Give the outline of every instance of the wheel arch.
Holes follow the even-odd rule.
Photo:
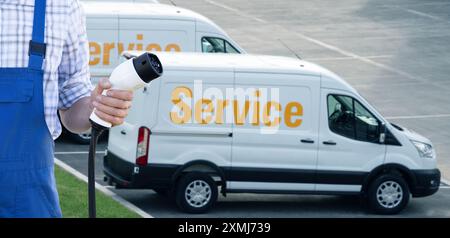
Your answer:
[[[415,176],[414,175],[409,168],[400,164],[391,163],[387,164],[384,164],[377,167],[370,172],[366,177],[363,182],[362,190],[361,190],[364,195],[367,191],[367,187],[368,188],[372,181],[382,174],[385,174],[395,172],[400,173],[401,176],[404,177],[410,189],[411,189],[416,182]]]
[[[226,187],[226,179],[224,171],[218,166],[210,161],[204,160],[195,160],[187,163],[178,168],[173,175],[171,180],[173,184],[176,184],[177,182],[185,172],[204,172],[212,174],[217,174],[220,178],[221,192],[224,196],[225,195]]]

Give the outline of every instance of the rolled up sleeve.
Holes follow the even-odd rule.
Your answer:
[[[86,30],[85,17],[83,9],[77,0],[73,0],[70,4],[68,15],[68,30],[66,39],[64,44],[61,62],[58,69],[58,84],[59,96],[58,109],[66,109],[71,107],[75,102],[84,97],[90,96],[90,94],[93,89],[90,78],[89,67],[89,45]]]

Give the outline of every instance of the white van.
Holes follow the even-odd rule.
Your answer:
[[[359,194],[364,195],[373,211],[383,214],[394,214],[402,210],[407,204],[411,196],[418,197],[432,195],[438,191],[440,183],[440,172],[437,168],[435,150],[429,140],[405,128],[389,123],[351,86],[335,74],[317,65],[296,59],[268,56],[184,53],[180,54],[158,54],[164,68],[164,75],[136,93],[132,108],[124,124],[111,129],[104,164],[105,179],[118,188],[141,189],[153,189],[159,193],[169,192],[175,196],[176,204],[184,211],[194,213],[206,212],[216,201],[219,189],[223,195],[229,193]]]
[[[222,29],[209,19],[195,12],[182,8],[170,5],[141,2],[121,2],[85,1],[83,5],[86,15],[87,32],[90,43],[90,60],[91,74],[93,78],[108,77],[119,61],[122,52],[135,50],[177,52],[211,52],[242,53],[246,52],[235,42]]]
[[[209,19],[195,12],[175,6],[141,1],[137,2],[91,1],[82,1],[86,16],[87,32],[90,42],[90,68],[92,80],[94,84],[101,78],[109,77],[113,69],[118,65],[122,51],[138,50],[155,51],[187,52],[222,53],[246,53],[243,49],[229,37],[227,33]],[[83,144],[88,144],[90,140],[90,131],[79,134],[73,134],[64,129],[64,133],[77,142]]]

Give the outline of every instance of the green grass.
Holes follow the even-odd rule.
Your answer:
[[[55,166],[55,173],[57,185],[63,217],[68,218],[88,218],[87,189],[87,184],[68,173],[57,166]],[[124,207],[119,203],[97,190],[96,196],[97,216],[99,218],[138,218],[141,217],[137,214]]]

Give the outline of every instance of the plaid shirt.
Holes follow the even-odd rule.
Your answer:
[[[46,15],[45,41],[47,45],[46,56],[44,62],[44,78],[43,87],[45,119],[49,130],[54,139],[60,135],[61,127],[56,110],[69,108],[79,99],[90,95],[92,88],[89,71],[89,46],[87,38],[84,13],[78,0],[47,0]],[[34,6],[34,0],[0,0],[0,68],[19,67],[28,67],[28,46],[32,33]]]

